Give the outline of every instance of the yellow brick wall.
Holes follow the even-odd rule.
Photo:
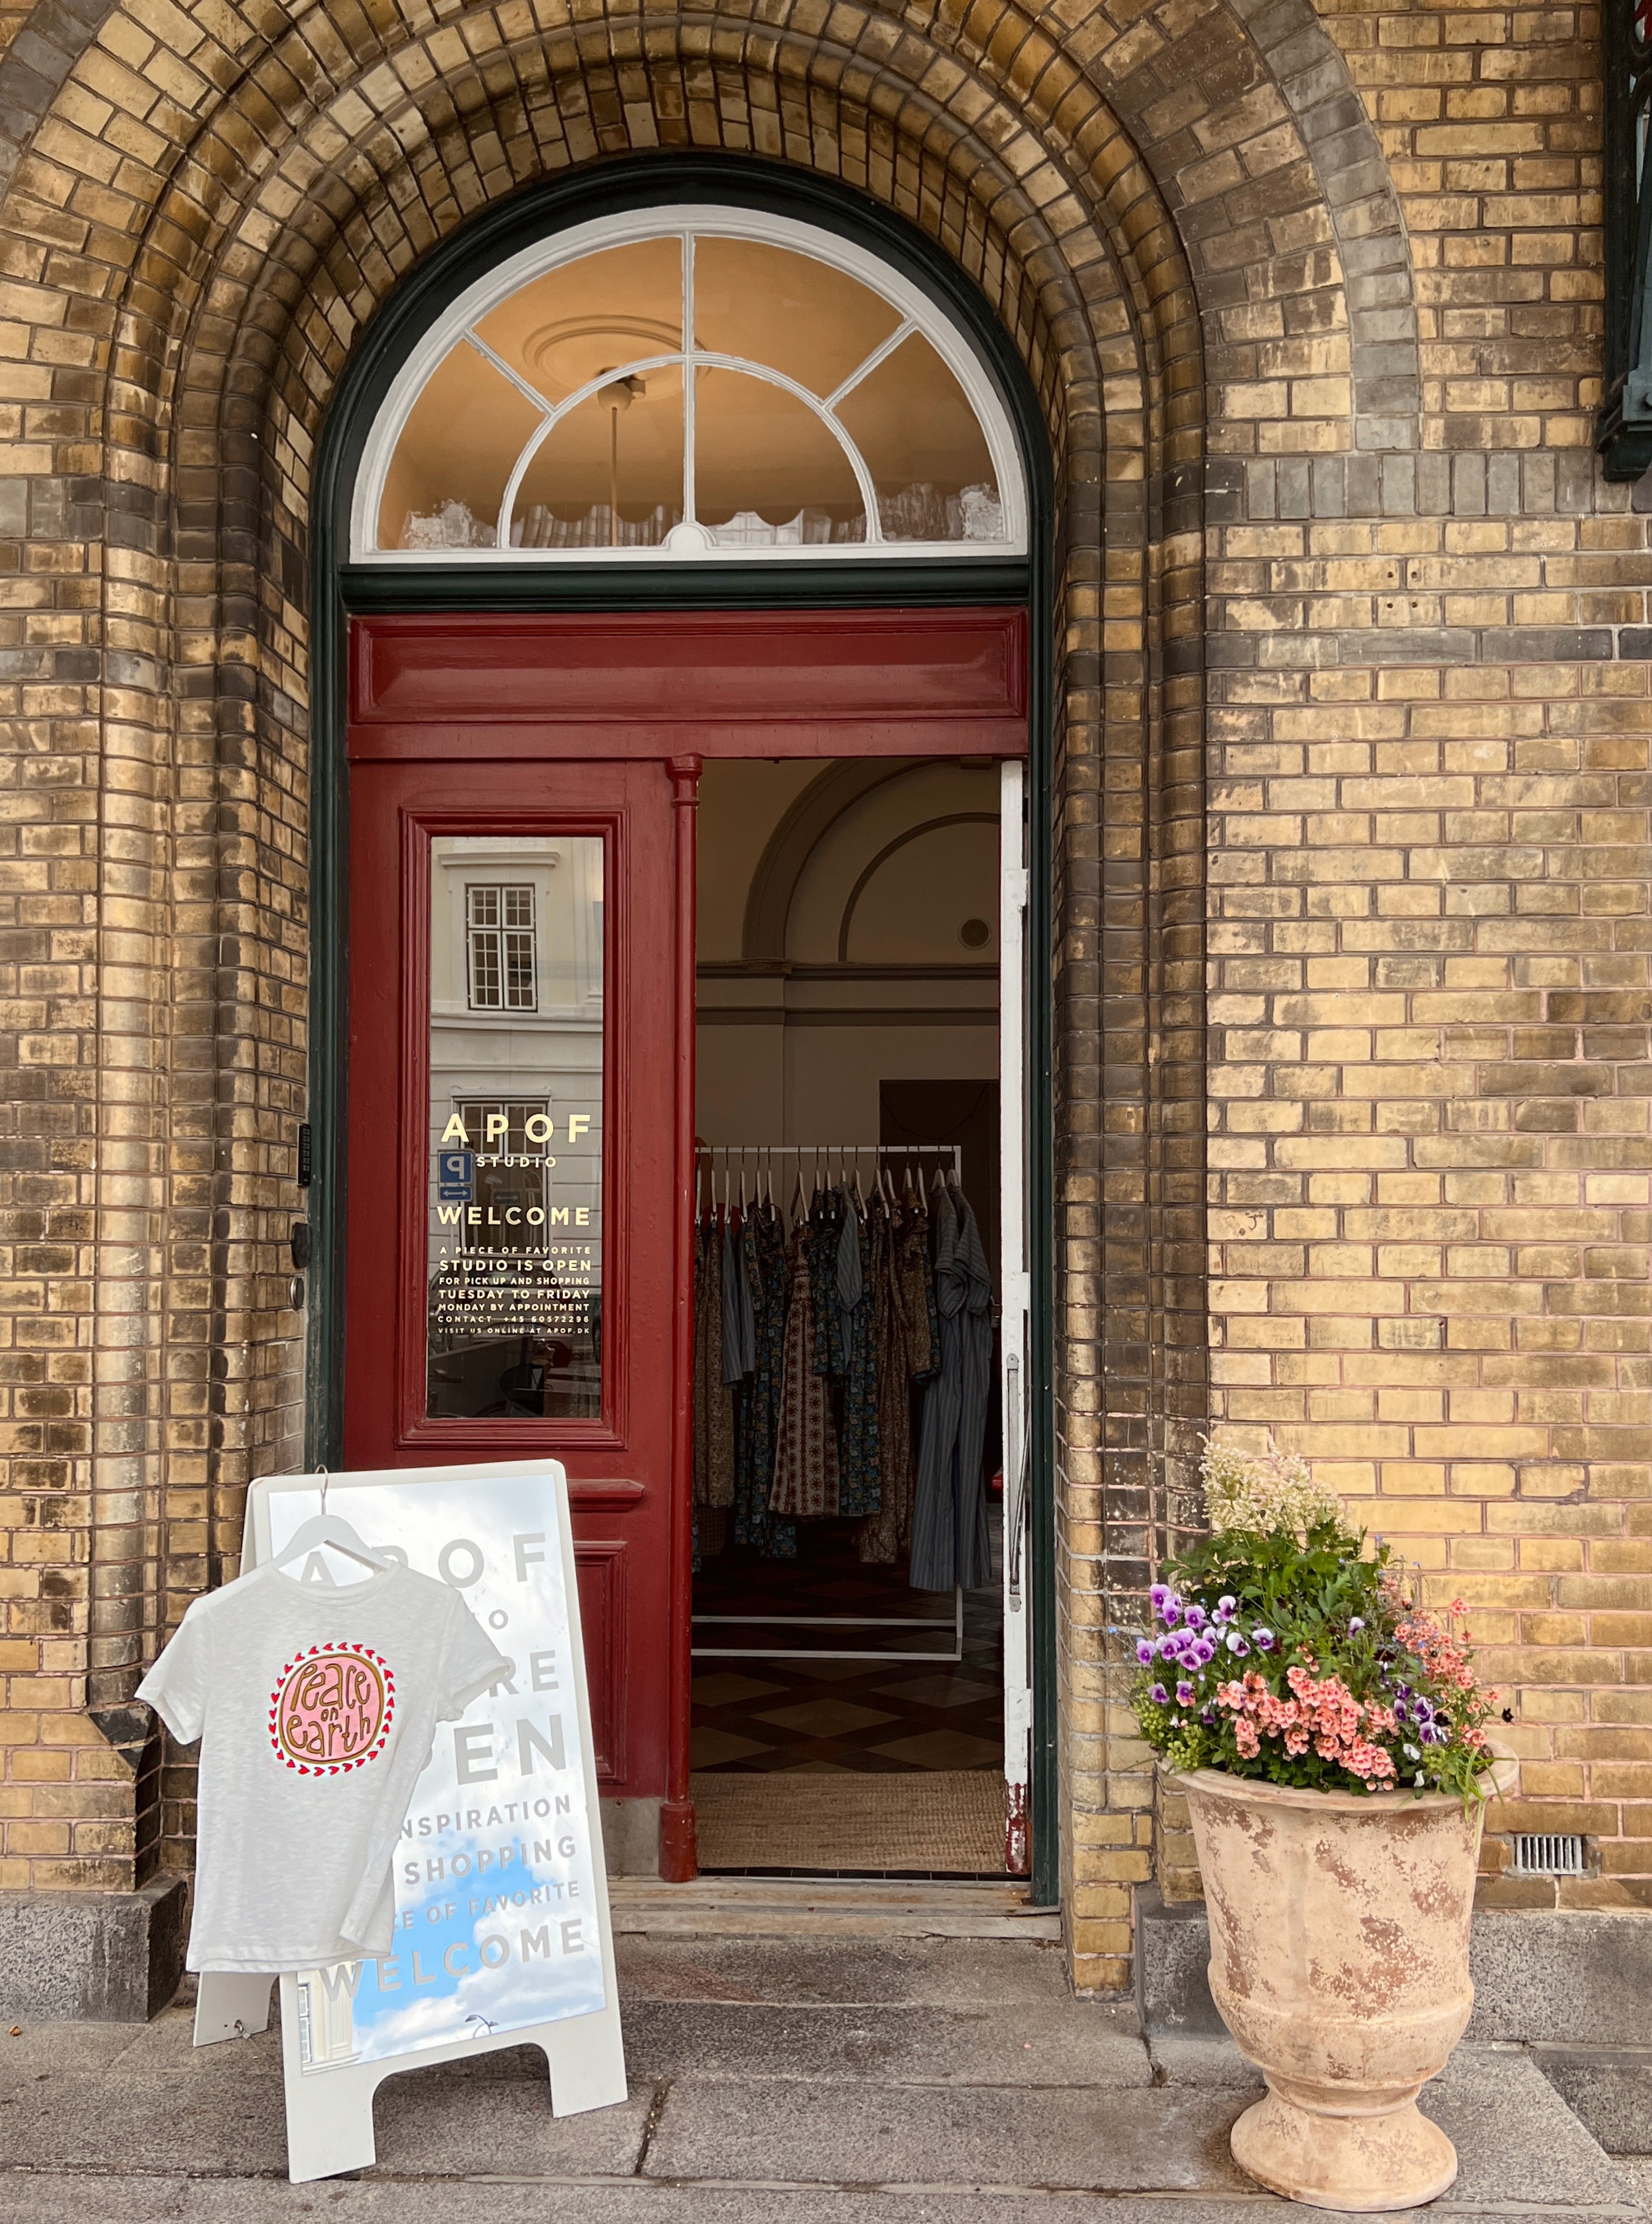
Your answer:
[[[637,150],[716,147],[839,177],[918,223],[972,274],[1024,355],[1051,428],[1061,512],[1056,869],[1058,1621],[1064,1892],[1081,1982],[1127,1975],[1131,1887],[1152,1873],[1154,1789],[1126,1710],[1127,1633],[1156,1554],[1199,1516],[1189,1475],[1211,1420],[1301,1444],[1447,1597],[1462,1591],[1512,1700],[1527,1820],[1589,1831],[1601,1856],[1585,1897],[1647,1897],[1648,1425],[1649,923],[1645,515],[1589,453],[1599,359],[1598,27],[1588,15],[1282,10],[980,5],[915,18],[868,5],[571,9],[558,0],[285,15],[123,0],[94,24],[47,0],[0,65],[0,697],[11,745],[0,839],[8,1316],[0,1325],[0,1885],[119,1886],[186,1849],[189,1776],[138,1768],[123,1701],[189,1595],[232,1571],[245,1480],[297,1456],[302,1383],[282,1257],[307,1049],[308,503],[320,422],[355,338],[405,271],[476,212],[531,180]],[[1185,1849],[1165,1814],[1164,1868],[1185,1885]]]
[[[1523,1758],[1522,1795],[1499,1826],[1587,1832],[1600,1873],[1559,1891],[1567,1905],[1652,1899],[1652,1371],[1649,870],[1648,534],[1638,491],[1605,484],[1590,455],[1601,378],[1599,22],[1592,9],[1452,11],[1323,5],[1376,134],[1404,218],[1416,280],[1421,452],[1360,520],[1263,501],[1211,541],[1214,623],[1256,636],[1258,654],[1213,715],[1211,1002],[1222,1061],[1214,1076],[1211,1220],[1220,1412],[1315,1456],[1369,1525],[1422,1566],[1436,1603],[1458,1595],[1516,1716],[1504,1735]],[[1334,627],[1365,646],[1325,670],[1277,637]],[[1507,1882],[1491,1898],[1552,1899],[1554,1886]],[[1247,426],[1212,436],[1255,457]]]

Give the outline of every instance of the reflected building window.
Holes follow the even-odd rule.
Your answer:
[[[533,1012],[537,1007],[533,890],[532,885],[471,885],[467,889],[470,1003],[472,1009]]]
[[[481,1143],[474,1178],[474,1199],[480,1210],[476,1224],[462,1229],[460,1248],[542,1252],[548,1248],[545,1205],[544,1139],[551,1125],[545,1099],[530,1102],[467,1102],[458,1108],[464,1131]],[[530,1141],[530,1121],[539,1141]]]

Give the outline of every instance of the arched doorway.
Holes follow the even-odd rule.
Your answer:
[[[766,1452],[753,1447],[758,1367],[706,1366],[704,1289],[727,1274],[757,1199],[732,1193],[735,1156],[795,1216],[821,1191],[867,1247],[877,1172],[955,1171],[959,1230],[968,1203],[963,1154],[919,1137],[885,1085],[999,1084],[999,955],[1008,881],[1025,880],[1022,763],[1039,724],[1029,651],[1043,515],[1030,408],[1001,342],[917,243],[873,254],[847,210],[768,206],[747,173],[728,200],[661,197],[577,223],[524,213],[478,262],[461,236],[368,350],[331,433],[332,568],[349,692],[330,930],[348,1052],[323,1148],[343,1149],[348,1239],[323,1268],[322,1378],[336,1384],[326,1440],[355,1467],[553,1455],[569,1466],[611,1857],[672,1878],[694,1871],[691,1696],[697,1643],[692,1583],[735,1542],[734,1560],[793,1557],[799,1527],[907,1580],[917,1501],[945,1500],[949,1538],[918,1572],[949,1603],[949,1647],[935,1653],[933,1613],[821,1614],[819,1598],[727,1617],[703,1599],[700,1638],[732,1618],[754,1660],[844,1646],[839,1627],[911,1625],[881,1649],[963,1669],[963,1594],[1003,1595],[1023,1633],[1033,1619],[1020,1538],[1044,1341],[1023,1333],[1028,1260],[983,1260],[996,1306],[1013,1280],[1016,1334],[974,1339],[974,1428],[925,1453],[928,1393],[884,1407],[879,1425],[855,1419],[877,1381],[869,1346],[829,1366],[823,1431],[843,1456],[817,1503],[784,1504],[772,1470],[788,1390],[772,1390]],[[886,765],[876,842],[841,895],[823,1003],[787,990],[779,1011],[780,1101],[719,1040],[716,1136],[697,1096],[697,818],[708,762],[721,818],[749,821],[754,767],[795,767],[799,783]],[[1018,1868],[1026,1842],[1031,1642],[1016,1646],[1006,1739],[998,1621],[988,1613],[969,1662],[998,1679],[977,1723],[1010,1750],[1003,1844]],[[856,940],[924,942],[935,921],[912,889],[970,880],[984,823],[1011,838],[944,953],[863,955]],[[1037,1227],[1021,1153],[1019,970],[1013,989],[1013,1173],[991,1168],[989,1226]],[[890,1539],[855,1542],[884,1508],[880,1435],[905,1482]],[[971,782],[996,765],[987,811],[940,809],[931,774]],[[975,1755],[992,1741],[935,1721],[928,1750]],[[828,1646],[764,1645],[779,1621],[835,1628]],[[858,1061],[859,1084],[828,1121],[820,1077]],[[830,1695],[781,1690],[767,1714],[830,1714]],[[708,1474],[707,1428],[727,1430],[730,1471]],[[922,1377],[952,1368],[938,1321]],[[883,986],[858,1008],[842,993],[870,970]],[[1018,1509],[1014,1543],[997,1513],[1006,1491]]]

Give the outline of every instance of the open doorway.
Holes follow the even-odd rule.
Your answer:
[[[1000,1156],[1001,799],[996,760],[886,759],[709,762],[701,784],[697,966],[696,1482],[692,1766],[703,1869],[922,1877],[1003,1874],[1006,1863]]]

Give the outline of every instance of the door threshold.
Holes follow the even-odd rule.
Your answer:
[[[638,1877],[610,1877],[608,1881],[614,1933],[701,1937],[914,1937],[996,1938],[1059,1941],[1060,1915],[1033,1905],[1026,1885],[1014,1881],[870,1880],[703,1876],[688,1884],[671,1884]]]

